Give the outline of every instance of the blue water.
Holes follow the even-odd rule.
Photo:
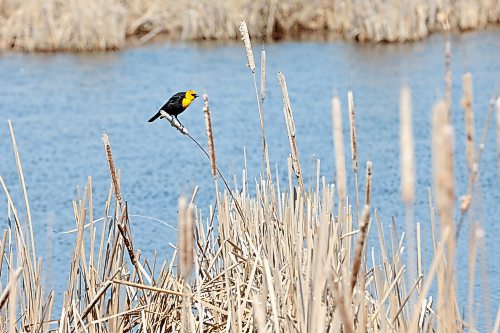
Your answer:
[[[235,173],[240,178],[244,163],[243,150],[245,146],[250,180],[260,175],[260,129],[252,80],[242,45],[213,45],[156,43],[119,52],[78,54],[0,54],[0,174],[5,180],[20,212],[24,206],[8,132],[7,119],[12,119],[23,165],[34,223],[37,253],[51,269],[46,272],[48,286],[55,288],[59,301],[64,287],[75,236],[56,233],[75,227],[71,202],[85,185],[89,175],[93,178],[95,217],[102,216],[110,182],[101,136],[104,131],[109,134],[116,166],[121,170],[123,198],[128,201],[130,214],[150,216],[176,226],[177,201],[180,194],[190,195],[196,185],[201,187],[196,201],[206,217],[213,200],[213,185],[208,162],[195,145],[163,122],[146,123],[171,94],[190,88],[209,95],[216,149],[219,166],[230,180]],[[288,42],[267,45],[267,97],[264,108],[266,133],[272,164],[278,164],[280,176],[284,181],[289,148],[282,110],[282,99],[276,76],[279,70],[285,74],[295,118],[300,157],[306,180],[315,175],[314,161],[321,158],[322,174],[331,182],[334,178],[331,121],[331,97],[335,91],[341,98],[343,107],[346,160],[350,161],[346,92],[351,88],[355,97],[360,168],[360,186],[364,186],[364,164],[369,159],[373,161],[373,203],[386,229],[393,215],[402,231],[404,226],[404,211],[399,192],[399,92],[402,84],[407,83],[412,89],[416,154],[417,190],[414,220],[421,222],[425,261],[428,267],[431,250],[427,197],[427,189],[431,184],[430,121],[433,103],[444,96],[443,36],[435,35],[427,40],[411,44],[383,45],[360,45],[344,42]],[[487,31],[452,36],[452,110],[457,156],[455,163],[457,196],[465,193],[467,177],[463,151],[465,139],[462,110],[460,106],[462,73],[473,72],[476,143],[484,126],[489,102],[500,89],[500,31]],[[480,249],[480,266],[487,272],[491,310],[495,313],[500,300],[500,285],[495,282],[500,268],[500,263],[493,255],[500,251],[498,211],[500,199],[499,175],[496,166],[494,130],[491,126],[481,163],[476,216],[485,228],[484,248]],[[169,244],[176,241],[176,232],[167,225],[134,215],[131,219],[135,247],[150,258],[156,249],[160,260],[172,253]],[[468,231],[465,227],[458,244],[457,287],[461,304],[466,304],[468,267]],[[206,144],[202,104],[199,98],[180,118],[195,138]],[[3,191],[0,195],[0,221],[6,225],[7,206]],[[476,292],[480,304],[485,280],[478,275]],[[370,246],[378,247],[378,242],[370,241]],[[352,196],[352,176],[349,189]]]

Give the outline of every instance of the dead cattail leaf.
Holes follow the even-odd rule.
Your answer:
[[[412,125],[412,120],[411,97],[409,88],[405,86],[401,89],[400,104],[400,153],[401,175],[401,191],[402,201],[408,204],[414,203],[415,195],[415,177],[414,154],[413,132]]]
[[[248,30],[246,23],[244,20],[242,20],[239,29],[241,36],[245,46],[248,64],[247,64],[250,69],[254,74],[256,68],[252,49]]]

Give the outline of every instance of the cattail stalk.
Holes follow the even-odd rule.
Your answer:
[[[283,99],[284,108],[283,108],[287,129],[291,151],[291,153],[294,170],[300,186],[303,191],[304,187],[304,184],[300,164],[299,156],[296,141],[295,134],[295,125],[287,88],[285,77],[281,72],[278,75],[278,79],[281,87]]]
[[[336,176],[336,180],[338,189],[338,193],[340,202],[339,207],[339,215],[344,215],[343,208],[346,196],[346,179],[345,164],[344,145],[342,127],[342,119],[340,101],[338,97],[334,96],[332,100],[332,121],[335,155]]]
[[[266,93],[266,53],[264,47],[261,52],[261,67],[260,86],[260,91],[262,104],[264,104]]]
[[[411,95],[409,87],[405,85],[401,90],[400,101],[400,156],[401,178],[401,197],[406,206],[406,226],[408,246],[407,255],[410,286],[416,281],[417,261],[415,251],[415,235],[413,223],[413,203],[415,199],[415,179],[414,156],[414,148],[412,122]]]
[[[263,112],[261,108],[261,99],[264,104],[265,94],[265,52],[263,48],[261,55],[261,95],[259,100],[259,94],[257,86],[256,69],[252,48],[247,26],[245,21],[243,19],[239,28],[245,48],[247,56],[247,64],[250,69],[252,73],[257,104],[259,116],[261,131],[262,159],[262,174],[266,169],[267,176],[269,180],[271,178],[270,167],[266,167],[269,165],[269,159],[266,141],[265,138],[264,123],[264,119]]]
[[[256,68],[253,53],[250,40],[248,29],[245,21],[243,19],[240,24],[239,30],[245,47],[247,58],[247,65],[254,74]]]
[[[371,203],[371,188],[372,168],[372,163],[371,161],[367,161],[366,164],[366,180],[365,199],[365,205],[370,205]]]
[[[210,114],[208,100],[208,95],[204,93],[203,97],[204,103],[203,111],[205,118],[205,122],[208,141],[209,154],[211,163],[211,167],[212,175],[215,179],[217,176],[216,158],[212,127]]]
[[[448,105],[446,101],[440,101],[435,106],[433,112],[433,132],[432,137],[433,147],[432,151],[433,155],[433,180],[435,192],[436,202],[440,218],[441,226],[441,230],[448,229],[454,234],[453,213],[453,206],[455,198],[454,189],[453,146],[453,129],[448,120]],[[442,314],[438,323],[438,331],[443,331],[446,326],[452,331],[455,331],[454,308],[455,302],[453,270],[454,270],[455,239],[451,238],[447,243],[447,265],[441,265],[440,274],[442,278],[438,278],[438,288],[440,296],[438,300],[438,311]]]
[[[367,235],[370,217],[370,205],[365,205],[360,223],[359,229],[360,229],[356,244],[354,257],[353,266],[351,274],[351,286],[350,290],[353,291],[357,281],[359,270],[360,269],[363,257],[362,254]]]
[[[357,147],[356,131],[355,118],[355,110],[353,97],[353,93],[349,89],[348,94],[348,98],[349,120],[350,127],[351,147],[351,155],[352,159],[354,176],[355,184],[356,206],[357,218],[359,224],[360,214],[359,196],[358,185],[358,170]]]
[[[113,159],[108,135],[105,133],[103,133],[102,137],[108,162],[108,164],[112,180],[116,198],[120,207],[122,207],[122,199],[119,182],[118,181],[118,177],[117,177]]]
[[[474,116],[472,102],[473,104],[473,96],[472,77],[471,73],[467,73],[463,75],[463,93],[461,103],[463,109],[465,113],[466,146],[466,160],[469,174],[473,172],[474,160],[475,160],[474,151]]]
[[[179,200],[178,209],[178,222],[179,264],[178,266],[180,275],[184,280],[188,279],[192,271],[194,254],[194,235],[193,231],[194,221],[194,210],[191,205],[187,206],[187,199],[182,195]]]
[[[401,151],[400,155],[401,171],[401,194],[402,200],[405,204],[410,205],[415,201],[415,178],[414,155],[414,146],[413,137],[412,120],[411,97],[409,88],[405,86],[401,89],[400,106],[400,147]]]

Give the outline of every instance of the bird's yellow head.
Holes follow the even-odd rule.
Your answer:
[[[186,90],[185,96],[182,101],[182,105],[184,109],[188,107],[198,96],[198,94],[193,90],[188,90],[187,92]]]

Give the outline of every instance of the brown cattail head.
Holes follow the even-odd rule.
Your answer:
[[[371,201],[371,188],[372,168],[372,163],[371,161],[367,161],[366,164],[366,191],[365,204],[369,206]]]
[[[122,199],[119,182],[118,183],[118,178],[116,174],[116,170],[115,168],[109,141],[109,136],[105,133],[103,133],[102,138],[104,145],[109,167],[115,193],[116,198],[121,208],[122,204]]]
[[[463,93],[461,103],[463,109],[465,113],[466,146],[466,157],[467,165],[469,172],[473,172],[474,162],[474,116],[472,104],[473,102],[473,98],[472,77],[471,73],[467,73],[463,75]]]
[[[255,73],[255,68],[256,68],[252,49],[248,30],[246,23],[244,20],[242,20],[239,28],[242,39],[244,41],[244,45],[246,50],[248,64],[247,64],[253,73]]]
[[[356,173],[358,169],[357,152],[356,128],[355,123],[355,110],[354,106],[353,93],[349,89],[348,93],[348,97],[349,119],[350,126],[351,144],[351,152],[353,163],[353,169]]]
[[[192,206],[187,207],[187,202],[185,197],[181,196],[179,200],[178,213],[178,237],[179,259],[178,267],[180,276],[186,280],[190,275],[192,270],[194,253],[194,234],[193,230],[194,220],[194,210]]]
[[[433,180],[436,200],[436,204],[443,223],[451,223],[451,217],[454,199],[454,179],[453,156],[453,127],[448,123],[447,112],[448,114],[447,101],[439,101],[435,106],[433,112],[432,154],[433,158]]]
[[[406,85],[401,89],[400,104],[400,144],[401,182],[401,194],[403,202],[407,204],[413,203],[415,196],[415,178],[414,155],[414,148],[412,124],[412,115],[410,90]]]
[[[265,100],[266,82],[266,53],[264,47],[261,52],[261,78],[260,76],[261,81],[260,90],[261,96],[261,100],[264,101]]]
[[[332,106],[333,136],[334,142],[335,154],[336,176],[339,196],[340,200],[344,201],[346,194],[346,183],[345,162],[344,147],[342,127],[342,119],[340,101],[338,97],[334,96],[332,100]]]
[[[209,153],[211,162],[211,169],[213,177],[215,178],[217,174],[216,161],[215,149],[210,114],[208,102],[208,95],[204,93],[203,97],[204,103],[203,112],[204,112],[206,128],[208,140]]]
[[[356,284],[358,273],[361,266],[362,258],[362,253],[366,239],[370,217],[370,205],[365,205],[363,210],[362,217],[360,223],[360,228],[359,233],[356,244],[352,273],[351,274],[351,293],[354,288]]]

